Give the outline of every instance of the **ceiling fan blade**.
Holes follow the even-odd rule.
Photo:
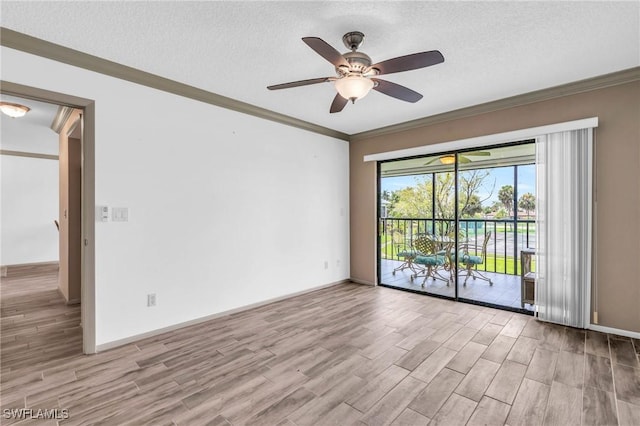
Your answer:
[[[459,163],[464,164],[471,163],[472,161],[468,158],[464,156],[460,155],[459,154],[458,159]]]
[[[344,98],[338,93],[335,97],[331,105],[330,109],[330,113],[334,113],[341,112],[344,108],[348,102],[348,100]]]
[[[374,68],[379,70],[379,75],[388,74],[417,69],[426,67],[444,62],[444,57],[437,49],[432,51],[422,52],[394,58],[380,62],[370,66],[369,69]]]
[[[345,59],[339,52],[330,45],[323,40],[317,37],[305,37],[301,39],[317,53],[331,63],[336,67],[343,66],[349,67],[349,63]]]
[[[370,79],[378,84],[372,88],[377,91],[392,97],[405,101],[409,102],[414,103],[420,100],[424,96],[419,93],[405,87],[401,85],[388,81],[375,78]]]
[[[464,155],[471,156],[491,156],[491,152],[485,151],[479,151],[477,152],[468,152]]]
[[[303,80],[299,81],[292,82],[268,86],[267,89],[272,90],[284,89],[314,84],[330,81],[331,77],[322,77],[324,78],[319,78]]]
[[[440,157],[436,157],[425,163],[424,162],[425,167],[427,165],[429,165],[435,162],[440,160]]]

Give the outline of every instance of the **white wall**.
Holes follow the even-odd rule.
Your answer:
[[[96,204],[129,208],[129,222],[96,223],[96,324],[98,345],[227,310],[349,278],[348,203],[348,143],[58,63],[2,47],[2,79],[14,82],[96,100]],[[157,293],[157,307],[146,308],[146,294]]]
[[[53,220],[58,218],[58,160],[0,155],[1,183],[1,232],[0,265],[11,265],[58,261],[58,233]]]
[[[27,114],[19,119],[12,118],[0,113],[0,122],[1,132],[0,147],[5,150],[54,155],[58,156],[59,148],[59,136],[50,127],[60,106],[17,97],[9,96],[3,94],[1,100],[21,104],[31,108]]]

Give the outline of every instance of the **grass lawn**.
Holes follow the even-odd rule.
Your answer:
[[[487,255],[485,261],[486,269],[488,272],[492,272],[505,273],[505,264],[506,266],[506,273],[508,274],[517,275],[517,272],[515,268],[516,264],[513,257],[495,256],[491,255]],[[485,268],[478,267],[483,270]]]
[[[516,263],[512,256],[499,256],[487,255],[485,259],[485,264],[478,267],[481,271],[485,270],[484,266],[486,266],[486,271],[489,272],[505,273],[505,264],[506,266],[506,274],[519,275],[519,259],[518,262],[518,271],[515,270]],[[388,255],[383,249],[381,256],[382,259],[389,259],[398,260],[394,255],[393,257],[390,249]],[[532,268],[535,272],[535,260],[532,260]],[[392,254],[395,255],[395,249]]]

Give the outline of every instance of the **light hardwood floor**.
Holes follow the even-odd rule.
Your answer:
[[[344,284],[150,338],[93,356],[82,356],[78,307],[67,307],[55,290],[56,271],[43,269],[11,272],[1,283],[2,378],[1,409],[24,408],[68,409],[69,418],[59,424],[140,424],[377,425],[462,425],[467,424],[640,425],[640,341],[541,323],[528,316],[433,298],[391,289]],[[53,422],[1,419],[2,424],[57,424]]]

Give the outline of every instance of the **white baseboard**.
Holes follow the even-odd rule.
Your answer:
[[[640,332],[637,332],[608,327],[595,324],[590,324],[588,329],[600,332],[629,337],[637,339],[640,339]]]
[[[270,304],[276,302],[309,293],[326,288],[351,282],[350,278],[339,281],[330,283],[282,296],[255,303],[237,308],[209,315],[158,329],[109,342],[96,345],[96,353],[122,346],[127,344],[175,330],[209,321],[214,319]]]
[[[59,295],[65,300],[65,304],[69,305],[69,302],[66,297],[62,291],[60,287],[56,287],[56,289]]]
[[[40,262],[20,264],[0,265],[0,277],[8,277],[8,269],[21,268],[33,267],[46,266],[55,266],[59,268],[59,261],[47,261],[45,262]]]
[[[50,266],[58,265],[59,267],[59,261],[42,261],[44,262],[39,262],[27,263],[19,264],[1,265],[0,267],[3,268],[28,267],[37,266],[43,266],[52,265]]]
[[[371,286],[375,286],[376,284],[372,282],[365,280],[360,279],[351,277],[350,280],[351,282],[359,284]]]

